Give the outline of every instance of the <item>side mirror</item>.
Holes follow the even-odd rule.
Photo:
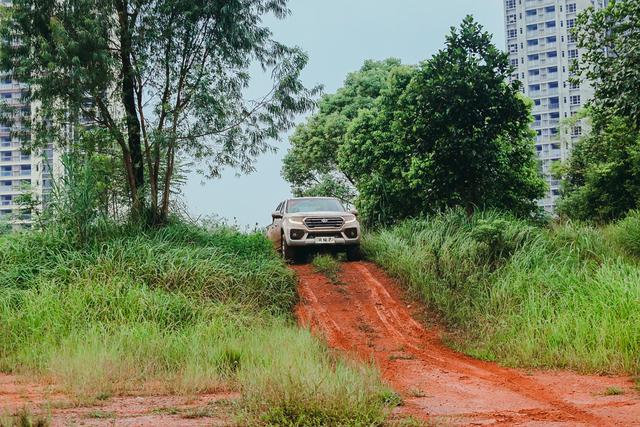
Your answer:
[[[351,209],[349,212],[355,216],[359,215],[358,214],[358,213],[357,209]]]
[[[282,213],[276,211],[272,213],[272,217],[274,220],[277,219],[281,219],[283,217]]]

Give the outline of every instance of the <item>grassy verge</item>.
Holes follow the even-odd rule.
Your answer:
[[[480,213],[469,219],[461,211],[453,211],[421,221],[412,221],[369,235],[364,244],[368,255],[405,284],[433,309],[440,313],[453,332],[451,339],[455,345],[472,355],[513,365],[536,367],[560,367],[599,373],[640,373],[640,267],[634,253],[640,255],[634,216],[605,230],[573,223],[541,228],[492,212]]]
[[[341,425],[380,424],[386,415],[383,399],[386,389],[375,370],[334,357],[315,337],[295,326],[289,314],[296,301],[295,279],[260,234],[244,235],[225,228],[209,231],[182,224],[153,231],[113,227],[104,228],[87,247],[75,248],[64,235],[51,232],[31,233],[0,237],[0,345],[0,369],[4,371],[50,376],[81,401],[125,393],[163,392],[194,393],[234,388],[242,392],[240,409],[245,423],[295,424],[295,420]]]
[[[341,265],[340,261],[333,256],[329,254],[319,254],[314,257],[312,263],[313,266],[316,271],[326,276],[332,283],[337,284],[339,283],[339,279],[338,275],[341,269]]]

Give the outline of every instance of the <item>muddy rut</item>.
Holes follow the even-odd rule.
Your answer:
[[[397,409],[397,413],[448,425],[589,426],[640,426],[640,394],[634,388],[630,378],[614,377],[582,376],[567,372],[532,372],[505,368],[493,363],[480,361],[458,353],[443,345],[437,328],[426,327],[415,319],[418,307],[406,301],[398,285],[373,264],[362,262],[344,263],[339,284],[333,284],[308,265],[292,267],[298,272],[301,301],[296,310],[299,322],[325,338],[331,347],[374,362],[380,369],[383,376],[403,397],[404,405]],[[622,395],[606,396],[604,392],[613,386],[624,391]]]

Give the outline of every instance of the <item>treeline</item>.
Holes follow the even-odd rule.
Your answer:
[[[387,224],[460,206],[470,214],[477,209],[496,208],[522,217],[542,215],[534,200],[543,196],[545,188],[534,153],[534,136],[530,130],[532,103],[520,94],[521,82],[507,83],[513,70],[506,54],[493,44],[490,35],[468,16],[458,28],[452,28],[443,50],[416,66],[402,65],[399,60],[367,61],[360,70],[349,75],[341,89],[322,98],[317,112],[297,128],[291,139],[292,147],[284,161],[283,174],[297,195],[333,195],[357,206],[368,224]],[[564,183],[559,212],[570,218],[603,221],[619,218],[637,207],[640,197],[640,109],[640,78],[636,53],[640,47],[640,31],[628,22],[638,22],[640,6],[636,2],[620,1],[601,11],[589,9],[581,15],[574,33],[584,54],[574,68],[576,81],[582,78],[595,82],[595,98],[583,114],[593,130],[576,146],[568,163],[555,169]]]

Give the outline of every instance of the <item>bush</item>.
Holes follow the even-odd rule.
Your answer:
[[[635,257],[640,258],[640,211],[632,211],[627,216],[627,217],[617,223],[611,230],[612,235],[617,244],[628,254]]]
[[[482,212],[469,219],[459,209],[418,221],[411,221],[366,236],[364,247],[368,255],[400,280],[436,311],[456,334],[452,335],[455,345],[473,355],[513,365],[540,367],[567,367],[589,372],[638,373],[640,352],[640,313],[637,309],[637,302],[640,298],[640,269],[636,263],[620,254],[619,248],[606,238],[603,230],[584,225],[568,223],[548,228],[535,227],[523,221],[493,212]]]

